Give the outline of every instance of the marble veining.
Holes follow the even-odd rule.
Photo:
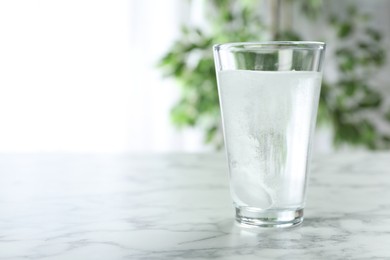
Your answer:
[[[338,154],[314,158],[312,163],[304,223],[296,228],[272,230],[255,230],[239,227],[233,222],[234,212],[228,188],[227,165],[223,154],[112,155],[73,155],[69,154],[27,155],[0,155],[0,260],[45,259],[61,260],[66,259],[224,259],[228,260],[275,259],[390,259],[390,153],[376,153]]]

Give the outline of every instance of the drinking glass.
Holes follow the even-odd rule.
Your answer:
[[[326,45],[321,42],[276,42],[249,42],[220,44],[214,46],[214,54],[223,127],[230,177],[230,189],[236,211],[236,220],[243,225],[266,227],[287,227],[300,224],[303,220],[305,198],[311,151],[311,141],[314,131],[322,77],[322,63]]]

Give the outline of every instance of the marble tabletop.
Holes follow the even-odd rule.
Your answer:
[[[76,260],[83,259],[222,259],[226,260],[277,259],[390,259],[390,153],[351,153],[315,157],[312,164],[304,223],[300,226],[288,229],[243,229],[233,223],[234,212],[228,189],[227,165],[223,154],[112,155],[74,155],[70,154],[24,155],[0,155],[0,260],[49,259],[57,260],[68,259]]]

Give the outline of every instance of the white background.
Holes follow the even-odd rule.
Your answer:
[[[156,68],[157,61],[177,36],[181,17],[186,16],[179,1],[171,0],[167,1],[73,0],[12,0],[0,2],[0,152],[115,152],[140,151],[196,150],[201,147],[199,140],[190,133],[180,133],[171,126],[169,119],[169,110],[178,95],[178,90],[170,80],[161,80],[161,73]]]

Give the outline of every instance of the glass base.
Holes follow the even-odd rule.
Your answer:
[[[249,207],[236,207],[236,220],[239,224],[247,226],[259,227],[276,228],[282,228],[295,226],[301,224],[303,220],[303,208],[293,209],[276,209],[260,210],[255,208]]]

